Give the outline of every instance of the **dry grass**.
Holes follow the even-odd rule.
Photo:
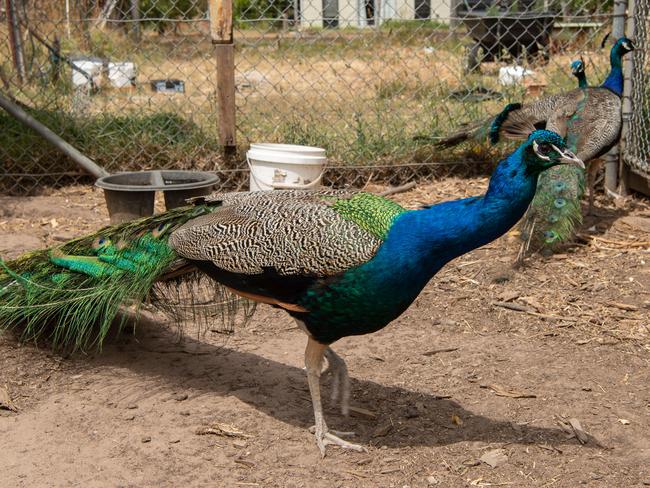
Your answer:
[[[244,146],[250,141],[292,142],[325,146],[332,161],[339,164],[366,164],[411,162],[422,158],[421,144],[412,140],[415,135],[442,135],[461,123],[479,119],[497,111],[508,101],[526,99],[524,86],[505,88],[497,84],[499,64],[485,63],[481,74],[463,74],[466,38],[445,29],[422,28],[418,30],[398,27],[364,33],[303,33],[300,37],[290,34],[241,32],[236,54],[237,105],[239,142]],[[17,96],[32,106],[54,105],[55,109],[86,117],[148,114],[162,112],[175,113],[197,126],[210,143],[197,147],[190,158],[203,161],[202,167],[221,164],[213,142],[217,139],[216,67],[212,46],[201,31],[206,26],[198,25],[194,31],[181,36],[169,35],[161,38],[149,31],[135,50],[129,39],[120,32],[93,33],[91,50],[85,52],[113,60],[130,60],[136,63],[138,86],[132,90],[116,90],[104,85],[98,94],[82,98],[65,81],[54,87],[35,83],[24,86]],[[553,54],[550,64],[530,66],[550,92],[572,87],[576,83],[569,75],[568,65],[578,54]],[[100,159],[113,161],[111,167],[132,167],[137,144],[124,144],[131,134],[116,134],[116,145],[125,148]],[[480,102],[463,102],[450,98],[453,92],[481,86],[500,92],[504,98]],[[149,80],[176,77],[185,81],[185,94],[154,94],[149,87]],[[588,62],[588,73],[593,81],[602,77],[608,64],[606,54],[594,49],[581,52]],[[468,157],[467,147],[459,151],[437,152],[429,150],[425,159],[442,161]],[[64,40],[64,53],[80,52],[80,43]],[[8,70],[8,52],[0,49],[0,63]],[[494,157],[493,153],[479,147],[470,150],[484,157]],[[150,164],[168,164],[170,157],[156,158],[154,154]],[[39,51],[35,58],[47,66],[45,53]],[[172,145],[163,138],[160,151]]]

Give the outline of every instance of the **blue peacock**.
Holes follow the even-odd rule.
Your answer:
[[[447,147],[471,138],[484,138],[486,133],[493,145],[503,139],[524,140],[532,130],[543,128],[556,132],[565,138],[570,149],[589,166],[589,209],[593,206],[593,186],[598,168],[596,160],[608,152],[619,141],[621,126],[621,98],[623,86],[622,57],[635,49],[631,39],[623,37],[617,40],[610,52],[611,70],[603,84],[598,87],[580,87],[567,92],[548,96],[528,104],[511,103],[487,123],[480,123],[467,130],[458,132],[438,142],[438,146]],[[557,167],[540,177],[537,193],[521,225],[522,244],[520,258],[524,256],[531,246],[539,250],[549,250],[572,236],[575,228],[582,220],[581,199],[584,193],[585,179],[584,171],[573,167]]]
[[[330,346],[341,337],[367,334],[381,329],[405,311],[427,283],[447,262],[501,236],[522,217],[534,196],[539,175],[558,165],[584,166],[557,133],[541,130],[535,131],[513,153],[497,165],[484,196],[445,202],[417,210],[406,210],[389,199],[368,193],[342,190],[252,192],[216,194],[194,200],[190,206],[175,209],[156,216],[106,228],[51,249],[29,253],[11,262],[0,262],[0,327],[18,331],[24,340],[50,340],[54,346],[82,349],[101,344],[122,306],[140,306],[145,302],[171,307],[162,290],[178,288],[182,283],[208,276],[212,287],[220,288],[229,294],[232,303],[243,298],[285,309],[308,335],[305,361],[315,420],[316,443],[324,456],[328,443],[353,450],[365,450],[327,429],[321,404],[320,379],[324,358],[335,376],[342,412],[348,412],[349,380],[345,363]]]

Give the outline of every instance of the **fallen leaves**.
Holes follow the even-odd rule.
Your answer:
[[[215,435],[227,437],[250,438],[253,436],[244,433],[240,430],[235,427],[228,424],[222,423],[215,423],[209,427],[201,427],[196,431],[196,435]]]
[[[441,353],[445,353],[457,351],[460,348],[456,347],[449,347],[451,348],[446,348],[436,349],[422,353],[422,355],[427,356],[432,356]]]
[[[608,306],[620,309],[626,311],[638,311],[639,309],[637,306],[629,304],[611,301],[604,303]]]
[[[376,413],[361,407],[349,406],[350,413],[351,412],[355,413],[371,418],[376,418],[377,414]]]
[[[584,445],[591,442],[592,444],[602,448],[608,448],[594,437],[586,432],[583,428],[579,420],[575,418],[568,418],[558,417],[558,424],[568,436],[568,438],[576,438],[580,444]]]
[[[481,462],[490,466],[494,468],[507,462],[508,458],[507,454],[505,449],[494,449],[489,451],[488,451],[481,456],[480,459]]]
[[[513,389],[508,389],[498,384],[491,384],[487,385],[481,385],[481,387],[490,389],[494,392],[496,396],[506,397],[511,398],[536,398],[535,394],[523,392]]]
[[[0,409],[11,411],[13,412],[17,412],[17,409],[13,403],[6,389],[7,388],[0,387]]]

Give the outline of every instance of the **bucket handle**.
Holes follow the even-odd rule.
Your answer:
[[[255,174],[249,158],[248,154],[246,154],[246,160],[249,167],[250,173],[253,179],[261,189],[264,186],[270,186],[274,189],[297,189],[302,190],[311,189],[317,187],[320,183],[323,177],[325,171],[324,167],[323,169],[318,177],[313,181],[309,183],[305,184],[296,184],[272,183],[261,182]]]

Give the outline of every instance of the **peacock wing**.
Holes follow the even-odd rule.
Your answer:
[[[576,140],[575,149],[576,154],[586,163],[607,153],[619,140],[621,129],[621,98],[606,88],[594,87],[586,90],[588,97],[583,107],[581,107],[571,130],[575,135]]]
[[[531,132],[537,129],[547,128],[547,121],[559,107],[570,103],[579,90],[574,90],[565,94],[559,94],[548,96],[530,103],[522,105],[519,109],[511,111],[500,126],[499,132],[503,137],[514,140],[523,140],[527,139]]]
[[[254,275],[272,268],[276,274],[322,277],[335,275],[371,259],[381,244],[395,216],[405,210],[388,199],[362,192],[334,191],[282,191],[220,194],[209,198],[221,201],[221,206],[211,213],[189,221],[172,233],[169,243],[176,252],[187,259],[212,262],[216,267],[229,272]]]

